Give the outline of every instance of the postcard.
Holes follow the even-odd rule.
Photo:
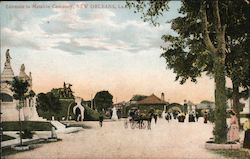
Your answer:
[[[248,31],[249,27],[248,13],[249,1],[247,0],[233,4],[233,1],[205,1],[18,1],[12,2],[4,1],[0,2],[1,12],[1,87],[0,93],[1,109],[1,158],[8,159],[181,159],[247,158],[250,156],[249,85]]]

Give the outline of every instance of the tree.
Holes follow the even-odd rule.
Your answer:
[[[97,92],[94,98],[94,105],[98,112],[101,112],[104,108],[104,110],[108,110],[107,109],[112,107],[113,102],[112,99],[113,101],[113,96],[107,91],[99,91],[101,92]]]
[[[225,55],[225,63],[226,75],[231,79],[233,87],[232,97],[233,99],[233,108],[237,115],[239,121],[239,114],[242,105],[238,100],[243,96],[239,94],[246,94],[243,92],[248,92],[249,86],[249,56],[247,47],[248,41],[247,31],[249,26],[248,22],[249,16],[248,11],[248,6],[241,3],[245,2],[238,2],[239,5],[234,5],[236,4],[231,1],[220,2],[220,11],[223,15],[222,21],[227,22],[227,28],[225,32],[227,52]],[[163,48],[166,51],[162,55],[166,60],[169,66],[175,70],[177,74],[177,79],[181,78],[181,85],[190,77],[196,83],[196,77],[200,77],[202,72],[206,72],[210,76],[214,74],[214,58],[209,54],[205,53],[201,49],[203,44],[203,40],[198,36],[194,36],[189,39],[190,35],[193,35],[194,30],[198,30],[196,32],[201,33],[199,29],[201,26],[199,19],[195,22],[191,20],[186,20],[191,18],[181,17],[173,20],[174,28],[182,37],[163,36],[163,38],[166,42],[168,41],[172,41],[174,45],[173,44],[171,49]],[[210,38],[216,42],[216,36],[210,33]],[[188,45],[190,49],[184,51],[185,48],[182,46],[186,46]],[[242,92],[239,92],[240,88],[244,88]],[[182,40],[184,36],[187,41]],[[181,61],[186,61],[180,65]],[[178,59],[177,62],[174,60],[175,58]]]
[[[25,81],[18,78],[19,77],[14,77],[12,82],[11,83],[11,88],[10,88],[13,93],[14,93],[13,95],[14,99],[18,100],[18,104],[17,107],[19,114],[19,123],[20,129],[19,133],[20,139],[20,145],[22,145],[22,125],[20,111],[24,106],[24,102],[25,100],[28,96],[27,94],[29,85],[28,81],[25,80]]]
[[[61,104],[59,100],[59,97],[55,96],[52,92],[47,92],[49,93],[39,93],[37,96],[37,107],[39,114],[40,115],[47,118],[52,118],[50,117],[60,112],[61,109],[62,111],[62,107]]]
[[[148,97],[144,95],[135,95],[129,100],[132,101],[139,101],[144,99]]]
[[[246,30],[242,30],[242,32],[232,35],[233,29],[237,29],[239,27],[238,22],[234,24],[233,20],[239,20],[245,22],[246,15],[244,15],[247,7],[245,2],[218,1],[219,0],[209,1],[204,0],[202,1],[183,0],[180,11],[183,15],[173,20],[172,21],[172,27],[178,34],[178,36],[163,35],[162,39],[166,42],[171,44],[169,48],[163,48],[164,52],[162,55],[166,60],[167,64],[170,69],[174,69],[174,71],[177,75],[176,80],[181,78],[181,85],[190,77],[192,82],[196,82],[196,78],[200,76],[202,72],[207,72],[208,75],[213,75],[215,80],[215,102],[216,106],[215,113],[215,121],[214,134],[216,143],[222,143],[226,141],[226,136],[227,132],[226,125],[226,106],[225,83],[226,55],[230,52],[229,38],[231,34],[231,39],[235,39],[239,37],[246,39],[244,36]],[[128,2],[129,7],[135,7],[137,11],[144,13],[142,17],[145,21],[151,21],[154,25],[158,25],[154,21],[168,9],[168,1],[149,1],[145,2],[141,1],[137,1],[137,3],[132,2]],[[245,26],[243,22],[239,25]],[[243,12],[238,13],[239,10]],[[229,29],[232,33],[228,32]]]

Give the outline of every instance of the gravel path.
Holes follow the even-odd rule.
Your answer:
[[[204,146],[205,141],[209,139],[212,135],[212,124],[203,124],[202,121],[193,123],[179,123],[176,121],[170,121],[169,124],[166,120],[162,119],[156,124],[153,122],[151,130],[127,129],[124,128],[123,121],[117,121],[113,122],[109,121],[105,122],[102,128],[99,127],[98,122],[85,122],[86,125],[93,127],[90,129],[85,129],[77,133],[69,134],[65,134],[58,136],[63,139],[63,141],[49,144],[45,144],[34,150],[20,153],[9,156],[6,158],[13,159],[87,159],[173,159],[185,158],[196,159],[215,159],[223,157],[205,149]]]

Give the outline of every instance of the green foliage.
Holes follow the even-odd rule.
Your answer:
[[[24,129],[23,134],[24,135],[22,135],[24,139],[32,139],[33,135],[33,132],[32,131],[28,129]]]
[[[14,77],[12,82],[11,83],[11,88],[10,88],[13,93],[13,95],[14,99],[19,100],[19,103],[16,108],[18,109],[19,113],[19,128],[20,134],[19,132],[20,136],[20,145],[22,145],[22,125],[20,117],[20,111],[24,105],[24,100],[28,97],[28,93],[27,95],[29,85],[28,81],[20,79],[21,78],[15,77]]]
[[[84,106],[85,110],[84,114],[85,118],[84,120],[94,121],[98,121],[99,120],[99,116],[100,114],[96,111],[87,106]]]
[[[74,100],[70,99],[71,100],[60,100],[57,98],[59,97],[54,97],[54,98],[58,99],[58,101],[55,102],[57,106],[54,105],[51,109],[49,103],[45,102],[43,103],[44,105],[43,107],[46,109],[39,109],[41,108],[37,106],[37,111],[39,115],[40,116],[47,119],[51,120],[53,115],[56,120],[62,120],[62,116],[63,117],[66,119],[69,107],[72,109],[75,103],[74,104]],[[72,111],[71,111],[69,115],[73,117],[74,116]]]
[[[51,128],[52,126],[50,122],[46,122],[32,121],[22,121],[22,126],[24,130],[35,131],[51,131]],[[18,131],[19,129],[19,122],[15,121],[4,121],[6,122],[2,122],[2,125],[3,131]]]
[[[216,122],[215,121],[215,110],[214,110],[210,108],[209,111],[208,116],[208,120],[212,123]]]
[[[144,99],[148,97],[144,95],[135,95],[129,100],[132,101],[139,101]]]
[[[3,134],[2,137],[2,141],[0,142],[5,141],[14,139],[16,138]]]
[[[22,101],[27,98],[27,97],[26,93],[28,92],[28,88],[29,84],[27,81],[24,81],[18,78],[19,77],[14,77],[12,82],[11,83],[11,88],[10,88],[13,93],[14,93],[13,95],[14,99],[21,101]]]
[[[239,101],[239,96],[237,96],[240,87],[249,87],[249,52],[247,48],[248,38],[247,34],[249,27],[248,23],[249,11],[248,5],[243,1],[235,1],[219,0],[209,1],[205,0],[199,1],[183,0],[179,13],[183,15],[172,20],[172,29],[178,33],[178,36],[168,35],[163,35],[162,38],[168,46],[166,47],[162,47],[163,51],[162,56],[166,59],[167,67],[174,70],[176,74],[176,80],[180,80],[181,84],[185,83],[187,79],[191,78],[191,81],[196,82],[197,78],[204,72],[215,77],[216,88],[215,95],[215,103],[216,107],[215,114],[216,118],[214,132],[216,142],[219,143],[226,141],[226,103],[225,80],[225,74],[231,79],[233,84],[237,89],[232,90],[235,95],[234,101]],[[147,2],[141,1],[129,2],[127,3],[133,3],[127,6],[132,7],[137,11],[141,13],[146,21],[153,21],[163,14],[159,14],[167,11],[168,7],[162,9],[156,6],[162,6],[167,5],[166,1],[151,1]],[[153,10],[149,10],[148,8],[154,8]],[[239,106],[234,104],[236,108]]]
[[[224,156],[226,158],[243,159],[249,159],[250,155],[250,152],[245,150],[239,149],[241,150],[219,150],[213,151],[219,154]]]
[[[39,115],[41,115],[41,117],[44,117],[48,119],[51,119],[51,116],[56,116],[62,109],[62,107],[61,102],[60,102],[58,97],[54,96],[54,94],[50,92],[49,92],[45,94],[43,93],[39,93],[37,96],[37,110]]]
[[[36,95],[34,91],[32,90],[31,89],[28,93],[28,97],[34,97]]]
[[[214,102],[206,100],[204,100],[199,103],[210,105],[214,104]]]
[[[162,16],[166,10],[167,11],[169,9],[168,2],[171,0],[165,0],[157,1],[153,0],[143,1],[136,0],[138,1],[129,1],[127,0],[126,2],[126,6],[130,8],[135,8],[134,13],[138,13],[136,12],[142,13],[141,20],[142,18],[144,22],[148,21],[152,23],[152,24],[156,26],[160,24],[159,23],[158,21],[160,16]]]
[[[113,101],[113,96],[107,91],[99,91],[101,92],[97,92],[94,98],[94,104],[96,108],[99,111],[97,112],[101,112],[104,108],[104,110],[108,110],[107,109],[112,107],[113,102],[112,99]]]

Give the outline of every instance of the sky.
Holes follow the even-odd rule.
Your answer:
[[[6,49],[10,49],[10,54],[12,58],[11,62],[14,73],[18,76],[21,64],[25,64],[26,69],[26,73],[32,72],[33,84],[33,88],[36,93],[47,92],[54,88],[58,88],[63,86],[63,82],[71,83],[75,95],[81,97],[85,100],[91,99],[98,91],[107,90],[112,94],[114,103],[124,101],[128,101],[135,94],[149,95],[154,94],[159,97],[163,91],[166,101],[183,103],[184,99],[197,103],[203,100],[214,100],[214,80],[204,75],[198,79],[198,83],[194,83],[187,81],[184,85],[180,85],[178,81],[175,81],[175,75],[172,70],[166,68],[165,59],[160,57],[162,51],[160,46],[165,45],[161,39],[162,34],[176,34],[171,28],[171,24],[165,22],[179,16],[178,9],[181,3],[177,1],[170,2],[170,10],[160,19],[161,25],[156,27],[140,19],[140,14],[136,14],[131,10],[125,7],[124,2],[118,2],[1,2],[1,70],[5,59],[5,55]]]

